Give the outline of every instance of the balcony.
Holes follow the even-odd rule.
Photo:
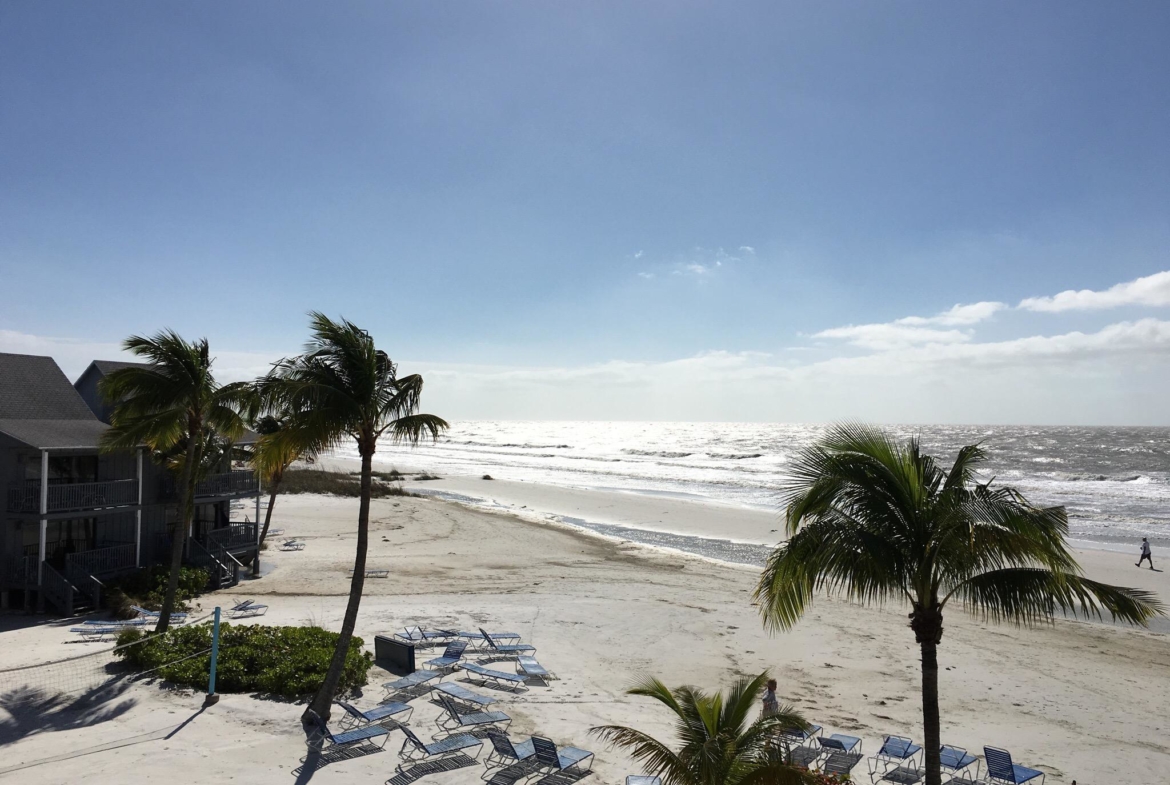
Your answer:
[[[216,545],[228,551],[237,551],[243,549],[250,549],[256,546],[257,538],[256,523],[232,523],[226,527],[207,532],[206,540],[209,545]]]
[[[47,498],[47,513],[53,513],[102,509],[134,505],[138,503],[138,481],[133,479],[83,483],[49,483]],[[8,513],[21,513],[35,514],[40,513],[40,503],[41,485],[39,480],[29,480],[8,490],[6,508]]]
[[[222,473],[209,475],[203,480],[196,484],[195,496],[197,501],[202,498],[209,498],[254,495],[259,489],[257,476],[253,470],[236,470]],[[165,477],[161,485],[161,495],[164,500],[178,500],[177,484],[173,477]]]

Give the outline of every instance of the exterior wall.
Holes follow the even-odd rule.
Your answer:
[[[104,377],[92,363],[74,385],[75,388],[90,409],[99,420],[108,424],[111,407],[105,404],[98,391],[98,382]]]

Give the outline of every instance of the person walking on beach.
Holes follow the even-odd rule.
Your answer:
[[[776,679],[769,679],[766,683],[766,687],[762,700],[764,716],[770,716],[779,712],[778,700],[776,695],[777,683]]]
[[[1141,548],[1141,554],[1138,562],[1135,566],[1141,566],[1142,561],[1149,561],[1149,566],[1152,571],[1153,569],[1151,551],[1147,538],[1143,538]]]

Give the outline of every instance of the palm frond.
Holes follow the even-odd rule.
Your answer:
[[[1086,617],[1101,618],[1107,612],[1113,620],[1144,626],[1155,616],[1164,615],[1165,609],[1156,594],[1147,591],[1112,586],[1069,573],[1062,573],[1042,568],[1009,568],[984,573],[971,577],[953,589],[951,594],[943,599],[943,605],[952,597],[959,600],[967,610],[989,620],[1029,625],[1052,620],[1058,611]]]

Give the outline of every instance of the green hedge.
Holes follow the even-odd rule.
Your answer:
[[[221,634],[217,672],[217,693],[262,693],[294,698],[315,693],[322,683],[339,635],[317,627],[233,626],[224,622],[220,629]],[[211,647],[211,624],[175,628],[164,635],[139,644],[117,649],[117,655],[139,672],[157,669],[154,675],[177,684],[199,690],[206,690],[210,660],[207,654],[176,662]],[[363,640],[354,636],[351,641],[339,689],[340,694],[365,685],[373,660],[371,655],[362,651]],[[138,629],[128,629],[119,636],[118,645],[134,643],[144,636]]]
[[[140,570],[107,583],[103,603],[119,618],[131,618],[138,614],[129,607],[136,604],[152,610],[160,610],[170,574],[169,567],[156,566]],[[209,574],[205,569],[181,566],[176,596],[176,611],[190,610],[186,603],[206,590],[209,580]]]

